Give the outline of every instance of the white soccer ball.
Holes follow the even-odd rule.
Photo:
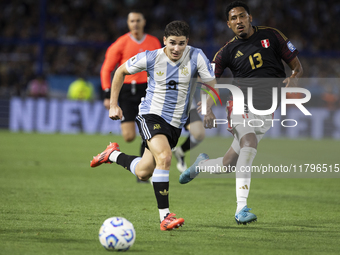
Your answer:
[[[103,247],[108,250],[113,251],[111,250],[118,251],[125,251],[129,249],[133,244],[136,236],[134,228],[132,223],[122,217],[113,217],[105,220],[101,227],[99,231],[99,240]]]

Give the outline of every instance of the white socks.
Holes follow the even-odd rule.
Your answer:
[[[159,209],[160,221],[161,222],[162,222],[167,214],[170,213],[169,208],[165,208],[163,209]]]
[[[240,151],[238,160],[236,166],[236,186],[237,206],[236,213],[238,213],[243,207],[247,205],[247,199],[249,194],[251,179],[251,170],[252,164],[257,152],[256,148],[248,147],[243,147]],[[219,173],[218,169],[224,171],[223,164],[223,157],[219,157],[221,158],[207,160],[200,163],[199,166],[200,171],[208,171],[208,168],[211,172],[213,170],[215,171],[210,173]]]
[[[203,171],[208,172],[208,169],[210,173],[219,173],[223,172],[224,169],[223,164],[223,157],[220,157],[215,159],[210,159],[203,161],[199,163],[199,167],[200,171]]]
[[[117,157],[123,152],[118,151],[114,151],[110,154],[109,159],[110,161],[115,162],[117,161]]]
[[[238,213],[246,204],[247,206],[247,200],[249,193],[251,178],[251,171],[252,163],[256,155],[257,151],[255,148],[249,147],[243,147],[240,151],[239,157],[236,166],[236,186],[237,206],[236,213]]]
[[[130,169],[131,173],[135,175],[136,176],[137,176],[135,172],[135,169],[137,165],[140,161],[142,158],[140,157],[135,158],[133,161],[132,161],[130,165]]]
[[[180,145],[179,147],[176,147],[176,152],[182,157],[184,157],[185,154],[182,149]]]

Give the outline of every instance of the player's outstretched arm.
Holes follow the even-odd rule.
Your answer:
[[[115,73],[112,83],[111,88],[110,104],[109,117],[114,120],[122,119],[123,115],[123,113],[121,109],[118,105],[118,97],[124,81],[125,75],[131,74],[127,71],[125,63],[119,67]]]
[[[210,94],[214,96],[214,99],[213,98],[209,97],[207,99],[207,110],[205,117],[204,115],[203,123],[205,128],[209,128],[210,129],[217,126],[214,126],[214,121],[216,118],[211,108],[214,104],[214,100],[218,100],[217,95],[213,92]],[[208,85],[214,88],[216,83],[216,81],[214,78],[213,80],[209,82],[204,82]],[[198,112],[201,112],[202,108],[202,103],[200,102],[198,102],[198,106],[197,108]],[[217,89],[215,89],[218,94],[219,94],[219,90]]]
[[[303,69],[301,64],[298,58],[299,57],[296,57],[289,63],[288,64],[292,71],[292,75],[284,80],[283,83],[286,83],[286,87],[297,87],[298,78],[300,78],[301,77],[303,73]]]

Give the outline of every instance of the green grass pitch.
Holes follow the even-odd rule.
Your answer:
[[[170,176],[170,210],[185,219],[185,225],[178,230],[164,232],[159,230],[159,218],[156,203],[151,185],[136,183],[136,179],[131,173],[116,165],[105,165],[92,169],[89,164],[92,157],[103,150],[110,141],[118,141],[122,150],[132,154],[138,154],[140,139],[130,144],[123,142],[121,137],[110,135],[95,135],[29,134],[0,131],[0,254],[83,254],[107,254],[106,250],[99,244],[98,232],[103,220],[113,216],[122,216],[133,222],[136,232],[136,242],[127,254],[307,254],[340,254],[340,185],[339,178],[256,178],[252,180],[248,205],[258,217],[258,222],[243,226],[235,224],[234,215],[236,206],[235,187],[235,180],[231,178],[199,178],[188,184],[182,186],[178,182],[179,173],[173,160]],[[316,141],[308,140],[278,140],[264,139],[260,144],[254,164],[305,164],[320,163],[335,164],[339,163],[339,141],[325,140]],[[230,145],[231,139],[219,138],[207,138],[195,151],[223,154]]]

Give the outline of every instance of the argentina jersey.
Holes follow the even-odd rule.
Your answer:
[[[192,99],[196,86],[193,77],[199,75],[203,82],[209,82],[215,78],[214,72],[209,60],[201,50],[187,45],[181,58],[175,62],[171,61],[165,53],[163,48],[153,51],[147,51],[140,53],[126,61],[126,67],[129,73],[132,74],[143,71],[147,71],[148,75],[148,86],[146,91],[146,95],[139,106],[139,115],[150,114],[155,114],[163,118],[166,122],[175,127],[182,128],[187,120],[189,113]]]

